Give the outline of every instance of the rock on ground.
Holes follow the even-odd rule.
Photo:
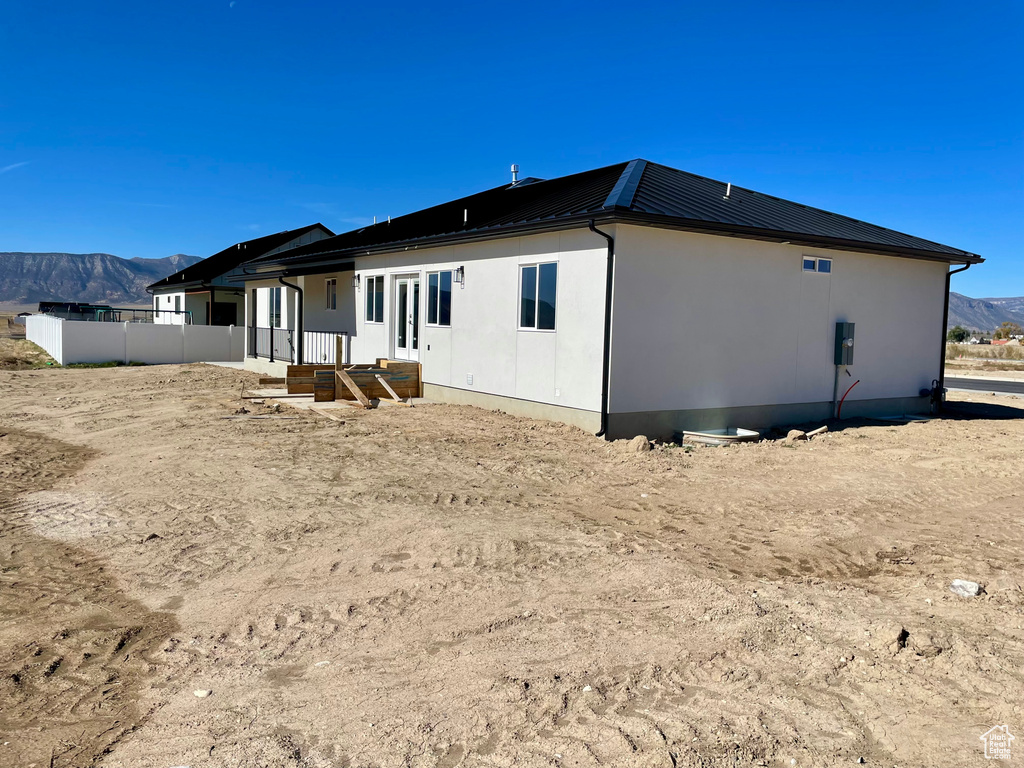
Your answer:
[[[627,447],[632,451],[638,453],[647,452],[651,450],[651,444],[647,437],[643,435],[639,435],[630,440]]]
[[[981,590],[981,585],[976,582],[960,579],[954,579],[950,585],[950,589],[953,593],[963,597],[974,597],[980,594]]]

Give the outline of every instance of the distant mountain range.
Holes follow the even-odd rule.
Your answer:
[[[157,259],[134,258],[126,259],[103,253],[81,254],[51,253],[0,252],[0,303],[32,304],[39,301],[52,300],[117,304],[149,303],[150,299],[145,290],[146,286],[201,260],[200,257],[179,254]]]
[[[947,327],[960,325],[971,330],[990,331],[995,330],[1004,322],[1012,322],[1024,327],[1024,297],[1002,298],[987,298],[975,299],[950,291],[949,313]]]

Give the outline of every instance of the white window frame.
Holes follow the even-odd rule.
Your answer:
[[[325,311],[337,311],[337,278],[327,278],[325,281]]]
[[[802,271],[807,273],[832,274],[833,259],[828,258],[804,255],[802,258]],[[821,263],[826,263],[830,266],[828,270],[823,270],[819,267]],[[808,261],[812,266],[808,268]]]
[[[549,260],[539,262],[523,263],[519,264],[519,274],[516,310],[517,314],[517,329],[523,331],[546,333],[556,333],[558,320],[557,304],[558,260]],[[539,304],[540,276],[540,267],[550,264],[556,265],[555,317],[555,328],[542,328],[538,327],[540,317]],[[536,268],[536,280],[534,294],[534,326],[522,326],[523,272],[529,268]]]
[[[282,302],[282,287],[269,287],[270,294],[268,308],[268,324],[270,328],[281,328],[283,319]]]
[[[385,275],[374,275],[365,278],[365,290],[363,319],[366,324],[384,325],[386,317],[384,310],[385,302]],[[380,280],[381,288],[381,292],[376,292],[376,281]],[[380,299],[380,307],[377,306],[376,299],[379,295]],[[372,319],[367,317],[368,314],[372,314]],[[380,320],[375,319],[380,316]]]
[[[426,321],[425,325],[429,327],[446,328],[451,328],[451,314],[452,312],[451,301],[454,295],[454,270],[449,269],[447,270],[436,270],[427,272],[426,277]],[[450,298],[449,307],[449,316],[447,324],[440,322],[441,317],[440,312],[441,305],[440,301],[441,291],[441,275],[449,274],[449,294]],[[430,310],[430,293],[431,289],[430,282],[430,278],[435,275],[438,276],[437,316],[431,321]]]

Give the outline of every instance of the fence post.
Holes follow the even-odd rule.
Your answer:
[[[123,324],[123,331],[124,353],[124,364],[127,365],[130,363],[129,357],[128,335],[129,331],[129,322],[125,321]]]

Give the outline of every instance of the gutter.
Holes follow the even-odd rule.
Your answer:
[[[612,305],[614,274],[614,237],[596,228],[594,220],[588,220],[588,226],[591,231],[605,238],[607,242],[607,255],[603,349],[600,431],[595,434],[599,437],[604,437],[607,431],[610,370],[610,361],[612,318]]]
[[[298,352],[296,365],[301,365],[303,360],[303,314],[304,310],[303,289],[296,284],[292,284],[285,281],[283,276],[277,279],[282,285],[296,290],[298,298],[297,313],[297,350]]]
[[[945,361],[949,304],[949,296],[951,285],[951,277],[955,274],[966,271],[972,265],[970,262],[958,269],[947,271],[945,281],[944,305],[942,327],[942,342],[940,348],[940,365],[937,398],[936,402],[939,410],[941,410],[944,404]]]

